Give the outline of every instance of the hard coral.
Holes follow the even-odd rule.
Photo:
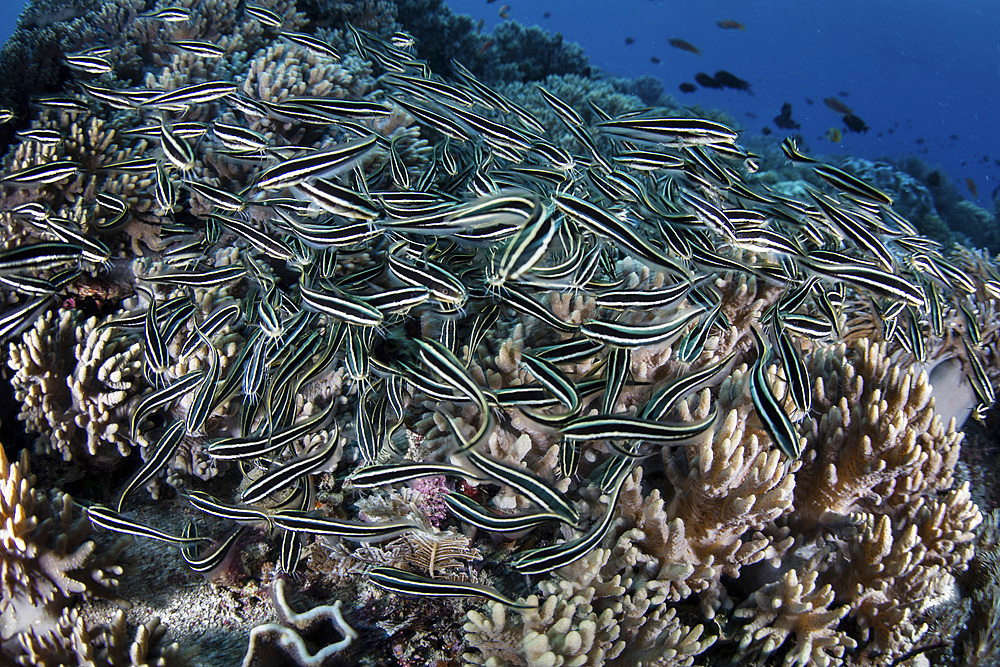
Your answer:
[[[280,579],[274,581],[272,597],[279,623],[270,623],[256,627],[251,633],[249,647],[243,662],[243,667],[322,667],[329,664],[357,638],[358,634],[347,622],[342,615],[342,602],[338,599],[331,605],[321,605],[302,613],[295,612],[289,605],[286,598],[284,580]]]
[[[90,521],[74,517],[74,503],[70,496],[57,492],[47,495],[35,490],[27,452],[22,451],[19,463],[8,463],[5,453],[0,445],[0,543],[4,547],[0,557],[0,632],[5,638],[25,629],[37,621],[49,621],[57,608],[76,596],[113,596],[121,572],[120,557],[127,540],[120,540],[110,547],[102,547],[88,539],[91,531]]]
[[[137,628],[133,637],[129,637],[129,629],[122,611],[117,612],[109,624],[93,624],[73,610],[65,610],[59,620],[57,627],[47,632],[39,632],[35,628],[18,636],[22,654],[17,656],[18,665],[26,667],[59,667],[63,665],[86,665],[90,667],[185,667],[191,663],[195,648],[182,648],[176,643],[161,645],[167,631],[155,616]]]
[[[127,420],[129,403],[146,385],[139,374],[142,362],[141,348],[136,334],[113,327],[99,328],[96,318],[83,319],[79,311],[72,309],[52,310],[37,320],[18,342],[12,343],[7,364],[15,372],[11,382],[15,396],[22,405],[20,416],[28,430],[40,434],[36,442],[39,451],[61,455],[66,460],[75,459],[85,461],[96,467],[113,467],[132,450],[123,425]]]

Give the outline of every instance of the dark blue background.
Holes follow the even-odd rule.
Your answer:
[[[535,23],[580,43],[594,66],[624,76],[656,75],[681,103],[724,108],[754,134],[779,113],[783,102],[789,102],[813,153],[862,155],[871,158],[916,153],[932,164],[940,164],[959,184],[966,196],[965,177],[972,177],[978,186],[979,202],[991,209],[990,198],[1000,179],[1000,115],[997,98],[1000,88],[1000,4],[992,0],[968,0],[953,3],[940,0],[795,0],[747,2],[743,0],[618,0],[614,2],[585,2],[562,0],[508,1],[510,18],[529,25]],[[701,89],[685,96],[676,87],[700,71],[711,74],[722,68],[751,82],[753,93]],[[839,116],[821,102],[843,90],[849,94],[844,100],[871,128],[867,134],[845,133],[840,145],[822,138],[830,127],[845,129]],[[501,21],[497,13],[506,0],[445,0],[454,11],[485,19],[485,32]],[[670,38],[682,38],[702,50],[700,56],[668,46]],[[718,20],[736,20],[746,25],[746,31],[719,29]],[[636,39],[630,47],[625,44],[626,35]],[[659,66],[650,62],[651,55],[661,59]],[[789,133],[772,127],[780,138]]]

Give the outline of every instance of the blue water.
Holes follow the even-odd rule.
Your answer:
[[[582,44],[592,64],[610,73],[629,77],[655,75],[680,102],[726,109],[752,134],[769,125],[779,138],[791,132],[775,128],[771,120],[787,101],[813,154],[852,154],[872,158],[917,155],[944,168],[971,200],[964,180],[971,178],[979,190],[978,202],[989,208],[1000,179],[1000,109],[992,100],[1000,86],[1000,7],[991,0],[948,3],[937,0],[841,0],[836,3],[816,0],[790,0],[749,3],[737,0],[576,2],[553,0],[519,4],[514,0],[507,15],[523,23],[541,25]],[[676,87],[699,72],[713,73],[721,68],[749,81],[754,93],[699,88],[694,94],[681,94]],[[487,33],[502,20],[497,15],[505,0],[447,0],[453,10],[484,19]],[[842,100],[872,128],[865,134],[846,132],[839,116],[823,104],[823,99],[842,92],[848,93]],[[0,41],[10,36],[23,3],[10,0],[0,3]],[[668,46],[670,38],[682,38],[700,49],[700,56]],[[747,30],[721,30],[716,23],[725,19],[742,22]],[[841,129],[844,137],[838,145],[823,137],[831,126]],[[625,45],[625,37],[633,37],[634,45]]]
[[[26,3],[19,0],[4,0],[0,5],[0,42],[5,42],[10,36],[16,26],[17,18]]]
[[[537,24],[580,43],[596,67],[622,76],[656,75],[681,103],[726,109],[753,134],[768,124],[779,138],[791,133],[770,123],[787,100],[809,148],[816,154],[852,154],[872,158],[916,154],[932,164],[940,164],[970,199],[964,180],[970,176],[978,187],[980,204],[992,209],[991,198],[1000,178],[1000,110],[993,99],[1000,86],[1000,6],[991,0],[969,0],[964,2],[873,0],[786,0],[748,3],[742,0],[574,2],[567,0],[542,0],[530,3],[507,0],[510,18],[529,25]],[[681,94],[676,87],[699,72],[713,73],[721,68],[751,82],[753,93],[699,89],[694,94]],[[843,99],[871,129],[865,134],[845,132],[837,145],[823,138],[829,127],[845,129],[839,116],[823,104],[824,98],[847,92]],[[498,13],[505,0],[446,0],[454,11],[485,19],[484,32],[501,22]],[[700,56],[668,46],[669,38],[682,38],[701,50]],[[746,26],[745,31],[719,29],[719,20],[737,20]],[[625,37],[633,37],[636,43],[626,46]],[[658,66],[649,60],[654,56],[662,60]]]

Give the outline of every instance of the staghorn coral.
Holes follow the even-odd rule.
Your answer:
[[[818,421],[807,418],[808,440],[814,445],[805,456],[798,476],[795,520],[805,523],[819,522],[826,513],[843,515],[856,510],[892,510],[923,493],[949,489],[952,483],[952,474],[960,449],[962,434],[942,422],[933,407],[931,386],[926,376],[915,369],[904,370],[890,361],[881,345],[862,340],[853,355],[835,346],[813,356],[816,381],[814,395],[815,406],[824,416]]]
[[[806,568],[806,573],[800,581],[797,570],[788,571],[780,581],[767,585],[755,593],[751,603],[736,610],[733,616],[753,619],[744,629],[744,634],[740,644],[741,649],[767,655],[778,649],[794,634],[794,644],[785,656],[783,665],[815,665],[822,667],[840,663],[846,651],[856,648],[856,642],[845,633],[835,629],[836,625],[849,611],[846,606],[830,607],[836,597],[830,585],[817,585],[818,571]]]
[[[130,402],[146,384],[136,377],[142,366],[141,347],[135,334],[111,326],[101,327],[95,317],[82,321],[80,312],[73,309],[50,310],[23,335],[20,343],[12,343],[7,365],[15,372],[11,382],[14,394],[22,406],[19,418],[25,421],[27,429],[40,434],[35,446],[44,453],[57,453],[66,460],[79,459],[97,467],[112,467],[132,450],[123,425],[127,417]]]
[[[676,611],[666,605],[663,593],[647,587],[640,569],[622,568],[622,555],[616,550],[598,549],[576,563],[563,569],[564,580],[541,582],[542,595],[530,595],[526,601],[538,608],[515,613],[496,603],[491,603],[488,615],[470,610],[465,626],[466,640],[475,650],[462,656],[469,664],[498,666],[517,665],[665,665],[688,666],[716,641],[714,636],[704,636],[703,625],[687,626],[676,616]]]
[[[26,629],[36,622],[49,620],[56,609],[76,596],[112,596],[122,569],[119,556],[128,540],[122,539],[107,548],[87,539],[92,531],[87,519],[75,518],[73,499],[62,493],[43,494],[34,488],[35,477],[30,474],[28,453],[23,450],[18,463],[8,463],[5,451],[0,446],[0,542],[4,546],[0,558],[0,634],[6,637]]]
[[[134,637],[130,637],[124,613],[119,610],[107,625],[90,623],[75,610],[64,610],[56,628],[45,633],[33,629],[18,636],[22,654],[16,657],[18,665],[37,667],[53,667],[76,664],[97,667],[183,667],[190,664],[196,649],[190,647],[182,649],[176,642],[161,646],[167,630],[155,616],[136,629]]]

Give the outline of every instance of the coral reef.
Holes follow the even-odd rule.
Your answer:
[[[269,591],[278,622],[255,621],[242,664],[649,665],[893,665],[918,655],[987,665],[997,654],[996,513],[984,522],[961,461],[965,420],[985,418],[1000,380],[1000,271],[993,256],[951,242],[992,246],[993,217],[916,171],[851,157],[836,164],[783,156],[806,147],[759,141],[746,148],[734,120],[720,111],[681,107],[653,80],[602,78],[563,36],[507,20],[488,36],[437,0],[300,0],[67,3],[33,0],[0,57],[1,99],[30,140],[0,136],[0,278],[5,306],[0,328],[18,425],[33,442],[13,465],[0,453],[2,660],[24,664],[185,664],[191,637],[162,647],[166,628],[143,618],[133,638],[122,614],[105,624],[85,598],[115,595],[123,545],[90,541],[92,523],[172,550],[218,596],[263,606]],[[52,472],[39,489],[28,470],[29,458]],[[65,490],[90,506],[84,520]]]
[[[242,663],[244,667],[291,665],[297,667],[321,667],[329,663],[332,657],[345,650],[358,635],[342,616],[342,603],[339,599],[331,605],[321,605],[302,613],[296,612],[290,607],[286,599],[284,580],[278,579],[274,582],[272,596],[279,623],[270,623],[256,627],[251,633],[248,651]],[[342,637],[334,641],[337,636]]]
[[[117,579],[122,574],[121,553],[127,541],[122,538],[110,546],[100,546],[90,538],[92,530],[88,520],[75,516],[75,507],[72,498],[58,491],[48,494],[35,489],[27,451],[22,451],[18,463],[8,463],[5,451],[0,447],[0,542],[4,546],[0,558],[0,633],[6,638],[30,628],[38,622],[41,628],[54,617],[60,608],[78,596],[114,596]]]
[[[37,667],[56,667],[62,665],[90,665],[98,667],[183,667],[192,664],[193,650],[182,650],[177,643],[162,645],[166,631],[157,618],[152,618],[136,629],[134,637],[130,637],[123,612],[118,612],[107,625],[93,625],[74,610],[66,610],[59,619],[57,627],[45,633],[32,629],[19,635],[21,654],[16,657],[18,665]]]

